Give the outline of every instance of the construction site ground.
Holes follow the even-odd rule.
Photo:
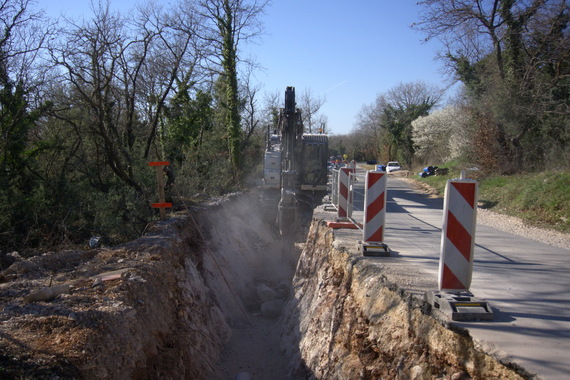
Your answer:
[[[495,302],[500,319],[493,323],[451,326],[427,315],[419,299],[426,290],[437,288],[436,265],[437,248],[432,241],[422,242],[418,236],[438,233],[438,222],[422,221],[423,228],[388,220],[386,242],[394,252],[390,258],[363,259],[356,250],[359,231],[329,230],[320,222],[335,216],[321,208],[303,227],[308,240],[299,240],[286,258],[276,230],[261,213],[256,193],[234,195],[204,204],[151,226],[143,237],[124,246],[50,252],[27,260],[13,253],[14,263],[0,273],[0,378],[93,379],[120,378],[129,379],[184,378],[232,379],[239,376],[257,379],[347,378],[452,379],[484,378],[484,373],[510,379],[538,378],[559,379],[569,371],[564,359],[568,318],[566,308],[569,289],[557,289],[558,308],[543,314],[537,309],[512,310],[503,300],[514,297],[495,287],[495,281],[486,274],[474,279],[474,292]],[[537,347],[528,344],[538,335],[550,334],[543,328],[533,330],[522,325],[528,320],[535,321],[542,315],[558,333],[554,351],[527,356],[517,354],[516,346]],[[507,339],[500,331],[509,331],[521,337],[504,348],[490,340],[491,335]],[[534,260],[512,259],[522,269],[538,269]],[[547,258],[551,249],[569,255],[562,247],[533,249]],[[412,191],[402,183],[392,196],[399,199],[398,191]],[[408,204],[403,208],[424,207],[429,201]],[[291,259],[300,258],[298,266],[290,266]],[[506,255],[497,248],[492,255]],[[562,235],[561,244],[570,242]]]

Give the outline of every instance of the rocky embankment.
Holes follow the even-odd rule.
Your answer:
[[[288,303],[283,326],[285,351],[295,347],[290,354],[295,358],[292,365],[292,378],[343,379],[414,379],[522,379],[531,377],[524,370],[485,353],[472,339],[467,331],[455,328],[431,316],[429,304],[389,279],[380,261],[363,257],[356,249],[355,240],[341,241],[317,214],[311,228],[295,276],[293,285],[294,293]]]

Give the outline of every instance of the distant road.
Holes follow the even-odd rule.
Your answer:
[[[481,341],[487,350],[493,350],[500,356],[506,356],[526,369],[546,380],[565,380],[570,378],[570,250],[558,248],[478,224],[475,238],[474,269],[471,290],[475,297],[485,299],[493,306],[495,317],[493,322],[482,322],[454,323],[468,329],[475,339]],[[387,267],[393,264],[399,268],[406,267],[414,271],[414,277],[435,287],[427,290],[437,290],[443,199],[432,198],[411,188],[407,182],[391,175],[388,178],[388,189],[385,241],[394,253],[390,258],[383,259]],[[355,197],[355,219],[362,220],[363,191],[364,183],[364,170],[358,170],[359,181],[354,185]]]

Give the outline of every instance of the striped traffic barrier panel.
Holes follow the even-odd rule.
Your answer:
[[[339,175],[340,170],[334,169],[332,171],[332,183],[331,187],[332,199],[332,203],[336,206],[338,207],[338,199],[339,187],[338,183]]]
[[[354,202],[354,184],[356,176],[355,169],[351,168],[351,172],[349,174],[349,186],[347,212],[347,217],[352,219],[352,215],[354,207],[353,208]]]
[[[478,188],[477,181],[462,178],[458,179],[448,180],[445,191],[444,208],[438,281],[439,292],[426,292],[426,300],[431,303],[435,312],[441,313],[453,320],[461,321],[482,320],[493,320],[493,312],[488,302],[474,297],[469,290],[471,283],[473,268],[473,261],[476,220],[476,208],[478,200]]]
[[[387,189],[387,176],[385,172],[381,171],[367,171],[365,181],[365,187],[363,240],[360,245],[361,251],[364,256],[389,256],[389,251],[388,246],[383,242],[385,225]]]
[[[349,179],[349,175],[353,170],[350,168],[344,167],[339,169],[338,188],[338,217],[344,219],[348,218],[349,187],[350,186]]]
[[[338,216],[337,220],[327,222],[327,226],[334,229],[341,228],[356,229],[361,228],[361,224],[355,222],[350,219],[352,211],[352,186],[354,175],[354,168],[344,167],[339,169],[338,174],[338,204],[337,206]]]
[[[445,193],[443,221],[441,244],[439,274],[439,290],[469,290],[473,268],[473,258],[476,218],[476,209],[478,194],[477,181],[466,179],[456,179],[447,181]]]

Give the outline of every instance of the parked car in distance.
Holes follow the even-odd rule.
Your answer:
[[[386,172],[390,172],[397,171],[401,169],[401,166],[399,162],[395,161],[390,161],[386,166]]]

